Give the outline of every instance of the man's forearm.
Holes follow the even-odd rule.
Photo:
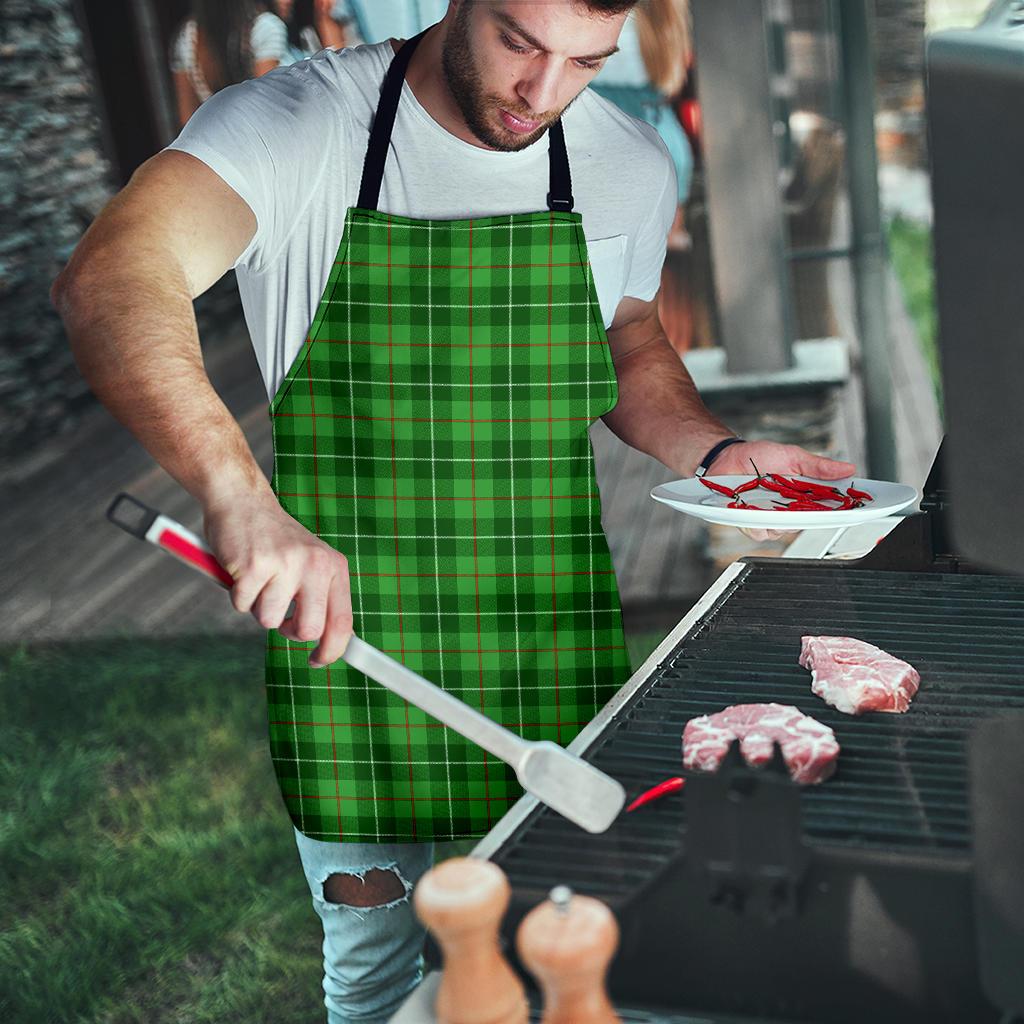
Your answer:
[[[654,457],[679,476],[692,476],[701,458],[718,441],[734,433],[710,413],[702,401],[690,375],[663,333],[659,332],[657,336],[615,364],[618,381],[619,400],[615,408],[602,417],[607,426],[627,444]]]
[[[88,266],[57,279],[52,298],[63,319],[76,362],[96,396],[174,478],[206,507],[240,495],[269,490],[269,485],[240,428],[211,385],[204,369],[192,301],[183,275],[176,275],[165,265],[147,272],[143,260],[126,269],[123,261],[104,254]]]

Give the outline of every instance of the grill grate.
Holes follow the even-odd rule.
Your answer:
[[[584,757],[622,782],[631,798],[661,779],[681,773],[681,733],[686,720],[733,704],[771,701],[793,705],[834,729],[842,747],[837,774],[823,785],[804,788],[801,797],[804,832],[809,845],[964,860],[970,849],[965,743],[972,724],[986,717],[1024,709],[1024,580],[995,576],[859,570],[850,567],[772,562],[749,562],[714,607],[651,675],[590,746]],[[552,812],[540,808],[493,855],[515,885],[540,890],[565,881],[606,900],[635,891],[677,850],[685,827],[685,790],[619,819],[605,835],[588,836]],[[842,715],[810,692],[810,674],[798,665],[801,635],[853,635],[913,664],[923,677],[920,690],[907,714]]]

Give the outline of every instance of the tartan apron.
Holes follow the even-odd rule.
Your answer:
[[[307,338],[270,404],[274,449],[272,486],[286,512],[348,558],[355,634],[527,739],[549,739],[566,746],[622,685],[630,674],[616,580],[604,532],[588,427],[617,402],[617,384],[590,269],[580,214],[571,212],[569,169],[560,122],[549,130],[552,175],[547,211],[467,220],[424,220],[386,214],[376,208],[395,112],[415,37],[404,45],[389,67],[369,142],[358,205],[347,210],[342,240]],[[268,630],[266,672],[270,749],[282,796],[296,829],[320,841],[402,842],[480,837],[523,795],[511,768],[340,660],[316,670],[306,664],[313,642],[294,641]]]

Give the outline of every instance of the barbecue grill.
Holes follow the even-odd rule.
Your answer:
[[[625,1020],[877,1022],[1008,1022],[1024,1018],[1024,581],[1024,535],[1020,528],[1020,472],[1024,426],[1024,320],[1006,295],[1024,262],[1024,119],[1006,114],[1024,109],[1024,3],[996,4],[979,30],[934,36],[928,53],[929,121],[936,223],[937,275],[949,433],[928,477],[920,512],[910,515],[867,557],[855,562],[743,559],[726,571],[570,748],[624,784],[631,798],[659,780],[681,773],[681,733],[687,719],[747,701],[792,704],[834,729],[842,747],[836,776],[819,786],[800,788],[790,782],[779,754],[765,770],[748,769],[734,748],[717,774],[690,773],[684,790],[619,819],[607,833],[591,837],[531,800],[521,801],[477,848],[509,876],[514,898],[503,928],[508,955],[521,917],[559,883],[607,901],[619,920],[623,936],[608,982]],[[797,664],[803,634],[853,635],[917,666],[923,682],[908,714],[843,716],[810,693],[808,673]]]
[[[509,948],[520,918],[558,883],[607,901],[620,921],[623,939],[609,979],[614,999],[696,1013],[776,1021],[999,1021],[1002,1016],[983,991],[979,927],[986,928],[973,869],[972,819],[984,813],[985,783],[969,772],[974,744],[989,752],[1002,744],[989,735],[1005,716],[1024,712],[1024,579],[972,571],[948,551],[922,549],[924,541],[945,535],[940,456],[925,488],[927,511],[904,522],[867,559],[843,564],[796,560],[746,559],[730,567],[577,742],[576,751],[624,784],[630,797],[681,769],[681,732],[686,720],[737,703],[774,701],[794,705],[834,729],[842,747],[837,774],[821,786],[801,788],[790,782],[781,761],[765,770],[749,770],[734,751],[716,775],[690,773],[684,791],[624,816],[604,835],[589,836],[545,808],[521,805],[479,847],[510,877],[514,901],[503,927]],[[811,694],[808,673],[797,664],[801,634],[854,635],[916,665],[923,683],[908,714],[846,717]],[[1020,737],[1024,718],[1010,718]],[[985,770],[1013,772],[1012,763]]]
[[[752,1024],[756,1022],[1010,1024],[1024,1018],[1024,575],[1024,539],[1019,512],[1024,496],[1024,332],[1016,279],[1024,262],[1024,117],[1024,0],[995,3],[978,29],[931,37],[927,59],[938,299],[948,431],[925,485],[920,510],[908,516],[866,557],[854,562],[748,559],[732,564],[569,748],[623,783],[631,797],[681,770],[681,737],[685,721],[735,703],[774,702],[794,705],[834,729],[842,748],[835,776],[818,786],[798,787],[790,781],[778,748],[769,766],[751,770],[733,746],[717,773],[688,773],[685,789],[619,819],[605,834],[589,835],[527,796],[511,810],[474,851],[502,866],[512,885],[512,902],[502,926],[505,951],[516,967],[514,937],[522,917],[558,884],[605,900],[617,915],[622,939],[608,979],[611,993],[625,1024]],[[798,659],[804,634],[850,635],[874,644],[919,668],[922,686],[907,714],[846,717],[815,697]]]

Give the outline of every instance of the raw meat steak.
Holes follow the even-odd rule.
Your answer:
[[[812,672],[812,692],[843,713],[860,714],[868,711],[905,712],[918,689],[921,676],[912,666],[865,642],[847,637],[819,636],[803,636],[799,664]]]
[[[683,763],[685,768],[712,771],[716,770],[733,740],[738,738],[741,742],[740,749],[747,763],[753,766],[765,764],[771,759],[774,741],[778,741],[791,777],[796,783],[809,784],[822,782],[834,772],[840,748],[832,730],[791,706],[767,703],[734,705],[714,714],[697,717],[687,722],[683,734]]]

